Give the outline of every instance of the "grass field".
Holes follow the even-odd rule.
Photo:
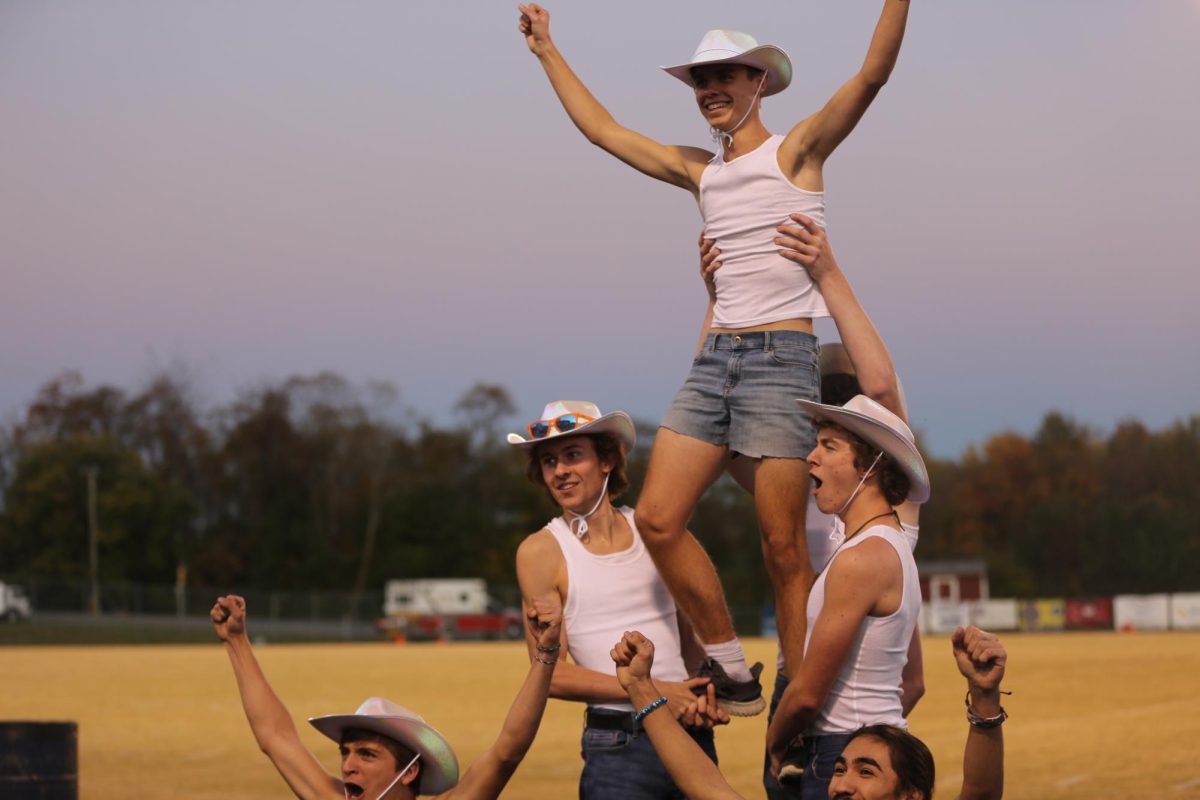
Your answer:
[[[1004,702],[1011,716],[1006,726],[1008,798],[1127,798],[1149,794],[1171,798],[1200,798],[1200,633],[1010,634],[1004,638],[1011,655],[1006,687],[1015,693]],[[241,712],[232,675],[223,652],[215,642],[211,645],[104,647],[0,647],[0,719],[75,719],[80,728],[81,796],[87,800],[115,800],[146,789],[160,796],[196,798],[278,798],[287,792],[267,760],[257,750]],[[528,664],[521,644],[484,643],[439,645],[267,645],[258,654],[272,683],[296,717],[352,711],[365,696],[379,694],[419,711],[454,744],[465,764],[491,742]],[[927,694],[911,718],[911,729],[929,744],[939,765],[938,797],[951,799],[957,790],[966,726],[962,701],[964,684],[952,665],[947,639],[925,637]],[[552,700],[537,741],[505,795],[514,798],[568,798],[576,795],[581,706]],[[717,734],[723,772],[745,797],[762,797],[760,770],[765,718],[737,721]],[[303,724],[302,736],[332,772],[337,766],[335,746]],[[773,664],[773,644],[753,639],[746,646],[752,657]]]

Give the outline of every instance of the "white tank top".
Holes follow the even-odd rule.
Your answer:
[[[908,648],[921,608],[920,588],[917,568],[906,535],[888,526],[878,525],[868,529],[841,546],[832,559],[871,538],[882,538],[890,544],[898,556],[903,575],[902,599],[898,610],[885,617],[866,617],[834,681],[824,704],[811,729],[819,734],[852,732],[865,725],[888,724],[903,728],[907,725],[901,706],[901,674],[907,659]],[[818,577],[810,593],[807,610],[808,628],[805,645],[807,651],[814,624],[824,605],[825,581],[830,571],[827,567]]]
[[[699,200],[706,238],[715,239],[723,267],[715,273],[716,297],[712,322],[713,327],[744,328],[788,319],[830,316],[823,297],[803,267],[778,255],[776,226],[789,221],[789,213],[803,213],[825,228],[824,193],[803,190],[792,184],[779,167],[776,154],[785,137],[775,134],[754,150],[727,163],[721,154],[702,171]]]
[[[806,513],[806,539],[811,567],[816,575],[822,572],[845,537],[844,523],[839,518],[820,511],[814,497],[810,493]],[[915,552],[919,535],[919,526],[901,523],[901,528],[911,550]],[[785,671],[785,663],[782,649],[777,647],[777,669],[781,672]]]
[[[676,606],[647,551],[634,524],[633,510],[625,506],[619,509],[633,533],[633,545],[622,552],[600,555],[589,552],[559,516],[546,526],[558,542],[566,563],[568,584],[563,612],[570,656],[577,665],[608,675],[615,674],[610,651],[625,631],[638,631],[655,643],[654,676],[664,680],[683,681],[688,677],[682,656]],[[633,711],[631,703],[591,703],[591,707]]]

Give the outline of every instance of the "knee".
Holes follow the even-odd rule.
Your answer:
[[[795,580],[811,582],[812,570],[805,541],[789,535],[770,536],[763,532],[763,554],[766,567],[773,577],[787,581]]]
[[[634,520],[639,532],[644,542],[650,547],[666,544],[673,540],[679,532],[675,530],[668,516],[658,509],[649,509],[640,505],[635,509]]]

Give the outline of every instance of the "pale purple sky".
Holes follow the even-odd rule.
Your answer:
[[[259,382],[331,368],[356,381],[391,380],[405,403],[436,419],[476,380],[505,384],[530,419],[548,398],[586,398],[657,421],[686,372],[705,301],[695,268],[699,215],[687,193],[645,178],[587,144],[569,123],[516,29],[517,11],[507,2],[75,0],[0,2],[0,416],[19,414],[41,383],[65,368],[134,390],[157,367],[185,363],[206,402],[221,403]],[[1103,431],[1131,416],[1157,427],[1200,410],[1200,290],[1200,101],[1200,3],[1195,0],[1015,0],[1003,3],[913,0],[908,36],[892,81],[826,168],[829,225],[839,258],[894,352],[917,427],[934,453],[948,457],[1000,430],[1032,431],[1046,410],[1056,407]],[[819,106],[860,64],[880,6],[875,2],[573,2],[550,5],[556,42],[597,96],[627,125],[662,141],[708,146],[707,132],[688,90],[656,67],[685,60],[708,27],[742,28],[789,51],[797,67],[794,86],[765,105],[767,127],[780,132]]]

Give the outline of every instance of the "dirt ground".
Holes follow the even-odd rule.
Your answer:
[[[1003,638],[1012,655],[1005,684],[1014,694],[1006,699],[1007,793],[1009,799],[1126,798],[1152,793],[1169,798],[1200,798],[1200,633],[1009,634]],[[147,789],[160,796],[231,800],[281,797],[287,792],[268,761],[258,752],[241,712],[233,677],[222,649],[215,641],[211,646],[61,647],[0,647],[0,719],[74,719],[80,724],[81,796],[87,800],[116,800]],[[508,643],[446,644],[262,645],[258,652],[268,677],[296,718],[353,711],[366,695],[383,695],[420,712],[454,744],[464,765],[491,743],[528,664],[522,645]],[[927,692],[911,719],[911,729],[930,745],[938,765],[938,798],[953,798],[958,790],[966,726],[963,705],[964,685],[950,659],[948,639],[924,638]],[[568,798],[576,796],[582,705],[551,700],[537,741],[504,796],[515,798]],[[736,721],[717,735],[722,771],[745,797],[761,798],[761,752],[766,717]],[[336,747],[301,722],[302,737],[332,772],[337,768]],[[773,643],[751,639],[746,646],[752,658],[774,665]]]

